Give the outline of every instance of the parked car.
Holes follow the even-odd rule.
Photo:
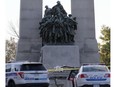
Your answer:
[[[80,68],[78,73],[75,77],[75,79],[76,87],[110,87],[110,72],[107,66],[106,65],[92,64],[85,64],[87,65],[82,65]]]
[[[30,86],[29,87],[33,86],[36,87],[36,86],[39,87],[48,87],[49,85],[48,71],[46,69],[43,65],[44,64],[42,64],[38,62],[17,62],[13,63],[7,63],[6,66],[6,86],[9,87],[18,87],[16,86],[22,87],[26,86],[26,87]]]

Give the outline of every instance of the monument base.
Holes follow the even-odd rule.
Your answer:
[[[49,45],[42,47],[42,61],[46,68],[53,68],[57,66],[64,66],[79,67],[80,65],[79,50],[79,47],[78,46],[70,45],[54,45],[50,46],[52,45]]]

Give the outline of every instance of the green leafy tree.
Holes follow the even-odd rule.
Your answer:
[[[99,42],[98,47],[100,51],[100,59],[102,63],[103,61],[106,65],[110,65],[110,28],[107,26],[103,25],[101,30],[101,34],[102,34],[100,37],[100,38],[102,41],[102,43],[100,43]]]
[[[16,43],[14,38],[10,38],[10,40],[6,40],[6,57],[5,55],[6,59],[6,62],[8,62],[15,59],[16,53]]]

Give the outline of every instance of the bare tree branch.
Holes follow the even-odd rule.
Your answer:
[[[16,30],[18,26],[16,24],[16,26],[11,22],[9,22],[9,26],[11,30],[8,32],[12,32],[8,34],[10,34],[11,35],[15,37],[19,38],[19,34],[17,30]],[[12,33],[13,34],[11,34],[11,33]]]

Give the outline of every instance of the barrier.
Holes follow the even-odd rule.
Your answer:
[[[48,73],[49,72],[61,71],[74,70],[79,70],[79,68],[55,68],[51,69],[48,69]]]

